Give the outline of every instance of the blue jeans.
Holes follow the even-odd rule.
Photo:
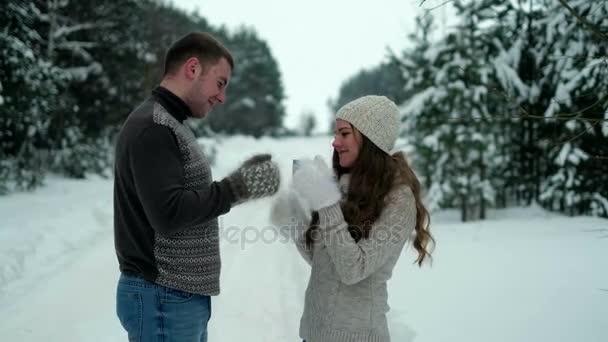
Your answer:
[[[121,274],[117,288],[117,299],[116,303],[117,315],[123,327],[127,331],[130,342],[207,342],[207,325],[211,315],[211,302],[209,296],[194,294],[158,285],[137,277]]]

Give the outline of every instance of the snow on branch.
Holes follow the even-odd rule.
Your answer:
[[[608,41],[608,35],[605,33],[600,31],[595,25],[591,23],[587,20],[579,15],[565,0],[558,0],[562,6],[566,8],[583,26],[587,27],[589,31],[601,38]]]
[[[73,55],[81,57],[84,61],[91,62],[95,60],[91,54],[84,48],[78,45],[66,44],[59,44],[56,49],[62,49],[71,51]]]
[[[53,38],[59,38],[64,37],[78,31],[89,30],[93,29],[106,28],[115,26],[115,23],[105,22],[85,22],[87,23],[82,23],[74,25],[68,26],[64,26],[60,27],[52,33]]]
[[[419,115],[422,111],[424,107],[428,100],[432,99],[436,95],[437,89],[434,87],[429,87],[423,91],[416,94],[409,99],[401,108],[401,113],[408,116],[411,115]]]
[[[103,69],[102,65],[98,63],[92,63],[91,65],[79,67],[65,68],[64,71],[74,80],[79,82],[83,82],[87,79],[89,75],[94,74],[100,74]]]
[[[560,82],[557,87],[555,94],[556,99],[557,97],[561,101],[552,101],[547,109],[546,108],[545,115],[546,117],[554,116],[558,111],[560,107],[560,103],[564,103],[567,105],[571,105],[571,92],[575,90],[580,84],[584,80],[588,78],[593,70],[592,69],[602,63],[606,61],[602,59],[594,59],[582,70],[572,74],[574,75],[569,75],[571,78],[565,82]]]
[[[94,42],[71,41],[66,41],[64,42],[58,43],[56,47],[68,50],[76,49],[80,49],[93,48],[98,46],[98,44]]]
[[[446,0],[441,3],[429,9],[426,9],[426,12],[427,14],[434,10],[443,6],[455,0]],[[419,7],[423,7],[421,6],[427,1],[425,0],[421,0]]]

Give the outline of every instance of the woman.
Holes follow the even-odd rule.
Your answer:
[[[420,183],[401,152],[390,155],[398,135],[399,120],[397,106],[385,96],[365,96],[343,106],[336,115],[336,135],[333,144],[333,172],[319,157],[312,161],[302,161],[293,176],[293,187],[289,197],[279,199],[272,212],[274,223],[301,222],[312,216],[312,221],[306,231],[295,240],[298,250],[312,267],[300,329],[300,337],[307,342],[381,342],[390,341],[386,315],[388,308],[387,282],[406,242],[414,232],[413,245],[418,253],[417,263],[421,265],[430,255],[428,247],[434,241],[428,230],[429,216],[420,198]]]

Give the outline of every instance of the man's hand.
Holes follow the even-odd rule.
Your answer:
[[[276,193],[280,184],[280,174],[278,166],[271,159],[271,155],[267,154],[260,154],[252,157],[247,160],[227,178],[229,182],[235,198],[235,203],[240,203],[252,199],[270,196]]]

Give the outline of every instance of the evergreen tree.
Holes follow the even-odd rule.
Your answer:
[[[0,50],[3,56],[0,60],[0,157],[1,161],[0,180],[0,192],[6,192],[14,189],[30,189],[42,183],[44,174],[43,170],[45,155],[41,149],[48,139],[47,131],[49,124],[48,113],[54,111],[58,106],[58,96],[64,84],[64,80],[58,69],[51,64],[42,50],[45,41],[36,29],[43,20],[43,16],[32,1],[11,1],[0,4],[0,21],[6,25],[0,33]]]
[[[499,144],[494,127],[500,114],[496,111],[497,105],[496,95],[492,90],[495,85],[491,60],[497,54],[487,27],[503,9],[498,7],[496,2],[486,1],[467,3],[456,1],[455,5],[462,20],[455,31],[440,41],[431,45],[428,40],[432,22],[426,17],[417,19],[421,32],[420,38],[413,37],[417,45],[404,62],[405,78],[410,80],[406,86],[410,98],[403,108],[404,120],[411,122],[406,126],[416,149],[417,165],[425,174],[425,183],[428,187],[432,207],[460,207],[463,221],[485,217],[486,206],[494,204],[497,181],[492,176],[499,160]]]
[[[582,22],[560,3],[554,3],[550,10],[555,14],[545,19],[543,23],[547,26],[545,40],[552,45],[553,62],[549,71],[555,78],[556,88],[544,113],[546,118],[555,118],[553,140],[548,149],[548,156],[551,162],[541,188],[541,199],[544,205],[551,209],[563,211],[572,215],[585,214],[593,214],[608,217],[608,164],[604,158],[608,155],[608,136],[603,128],[608,108],[608,39],[599,33],[608,31],[608,2],[598,3],[576,0],[567,2],[572,10],[582,18]]]
[[[116,129],[135,102],[141,100],[143,93],[141,88],[143,68],[139,69],[132,66],[144,66],[146,62],[146,45],[142,38],[143,26],[132,26],[132,18],[142,16],[141,5],[145,3],[134,0],[120,1],[94,1],[84,2],[52,0],[48,2],[47,10],[48,24],[47,52],[50,60],[64,75],[69,84],[61,95],[62,103],[59,109],[54,112],[49,132],[53,150],[51,167],[55,170],[74,177],[84,177],[88,171],[102,174],[110,168],[111,138]]]
[[[501,90],[513,116],[519,117],[504,127],[506,142],[504,154],[508,158],[502,169],[517,172],[506,175],[507,183],[505,187],[513,190],[516,203],[529,204],[534,200],[549,209],[572,213],[594,213],[605,216],[606,190],[603,186],[605,170],[600,158],[590,156],[604,156],[605,136],[601,128],[601,120],[607,106],[603,91],[606,87],[606,71],[601,62],[606,54],[605,45],[590,31],[577,24],[577,19],[556,0],[520,3],[511,31],[515,33],[497,43],[501,52],[499,58],[494,62],[501,85]],[[576,2],[569,2],[580,14],[589,15],[588,21],[600,26],[607,5]]]
[[[431,206],[446,207],[460,206],[466,220],[471,210],[483,206],[492,204],[492,197],[497,198],[495,205],[528,204],[537,201],[547,208],[575,214],[588,213],[606,216],[607,193],[606,188],[606,148],[605,119],[608,105],[606,67],[605,21],[607,5],[580,1],[569,2],[570,6],[581,18],[576,17],[557,0],[510,2],[486,0],[473,2],[454,1],[461,21],[455,31],[439,42],[429,43],[425,33],[412,37],[417,46],[399,59],[407,83],[404,90],[406,101],[402,107],[405,131],[415,145],[415,166],[422,171],[425,184],[430,190]],[[427,17],[417,19],[422,32],[430,25]]]
[[[392,56],[399,66],[405,82],[403,90],[405,100],[401,109],[404,128],[401,133],[414,145],[413,165],[420,175],[424,188],[428,191],[427,202],[431,210],[449,206],[449,200],[444,201],[442,196],[449,189],[443,189],[439,181],[442,177],[443,165],[446,161],[445,155],[441,154],[438,138],[441,122],[446,120],[445,116],[446,112],[442,109],[440,101],[434,101],[434,95],[441,96],[441,92],[435,86],[433,78],[438,64],[436,47],[431,41],[431,36],[434,29],[433,17],[431,13],[416,18],[416,31],[407,38],[413,43],[413,47],[405,50],[401,56]]]
[[[285,97],[278,65],[266,42],[261,39],[253,29],[242,27],[230,36],[226,45],[234,55],[236,65],[227,92],[227,103],[214,109],[208,118],[209,124],[213,131],[228,134],[246,134],[258,137],[268,134],[275,134],[283,125],[285,110],[283,103]]]
[[[225,42],[225,33],[222,35],[222,30],[211,27],[205,18],[195,13],[188,14],[182,10],[175,8],[172,4],[162,1],[152,0],[141,9],[142,13],[143,25],[138,26],[138,30],[141,32],[142,38],[140,43],[135,43],[140,49],[142,56],[146,63],[142,64],[143,80],[143,84],[140,85],[147,93],[160,83],[164,69],[165,53],[174,41],[191,32],[209,32],[217,36],[223,42]]]
[[[194,13],[188,14],[163,1],[153,0],[117,0],[80,2],[73,0],[10,0],[0,3],[0,20],[7,25],[0,32],[0,49],[4,57],[0,61],[0,194],[17,189],[29,189],[41,184],[45,171],[52,170],[73,177],[83,177],[90,172],[105,173],[111,164],[112,138],[134,105],[140,102],[159,81],[162,75],[165,51],[172,42],[191,31],[204,31],[211,32],[234,49],[244,62],[257,61],[248,66],[243,65],[244,74],[242,88],[235,97],[243,99],[250,93],[254,94],[256,121],[237,132],[259,135],[271,132],[282,125],[283,107],[283,90],[278,69],[267,45],[254,34],[243,32],[232,37],[224,28],[214,29],[204,18]]]
[[[331,109],[334,113],[345,104],[357,98],[367,95],[383,95],[398,103],[402,102],[404,98],[403,88],[405,81],[402,76],[398,59],[393,58],[389,58],[389,60],[369,69],[364,69],[358,72],[342,83],[336,99],[331,102]]]
[[[311,111],[306,111],[301,114],[300,119],[300,126],[301,134],[305,136],[311,136],[312,133],[316,126],[316,119],[314,113]]]

